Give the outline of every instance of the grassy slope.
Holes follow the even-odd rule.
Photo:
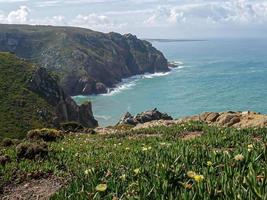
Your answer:
[[[113,197],[124,199],[166,199],[170,200],[181,199],[267,199],[267,181],[266,177],[267,171],[266,165],[267,155],[266,147],[267,137],[267,129],[249,129],[241,130],[216,128],[201,124],[188,124],[169,127],[159,127],[116,135],[87,135],[67,136],[64,140],[49,144],[50,152],[49,159],[38,161],[29,161],[13,162],[4,167],[0,167],[0,173],[3,177],[1,181],[10,180],[16,170],[20,174],[39,171],[44,172],[52,172],[59,176],[73,178],[69,185],[60,191],[51,199],[117,199]],[[204,131],[204,136],[188,141],[181,140],[181,135],[188,131]],[[185,175],[191,170],[204,176],[204,180],[199,184]],[[15,148],[2,149],[0,153],[9,155],[15,160]],[[99,183],[107,183],[107,188],[106,192],[97,192],[95,188]],[[141,134],[161,134],[161,137],[136,137]],[[240,153],[244,156],[244,161],[237,161],[233,158]],[[253,144],[252,150],[248,152],[248,145]],[[184,188],[185,184],[191,185],[192,189]],[[212,162],[212,166],[207,165],[208,160]],[[136,168],[139,173],[134,172]],[[84,173],[87,169],[88,174]]]
[[[37,128],[44,127],[48,125],[45,121],[40,121],[39,116],[38,118],[37,110],[45,110],[48,112],[52,110],[52,108],[46,101],[41,98],[36,94],[28,90],[26,86],[27,81],[32,73],[33,67],[32,65],[19,59],[14,55],[7,53],[0,53],[0,120],[0,138],[9,137],[22,137],[25,135],[25,131],[33,128]]]

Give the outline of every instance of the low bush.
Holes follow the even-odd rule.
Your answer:
[[[13,140],[9,138],[5,138],[4,140],[3,138],[2,145],[2,146],[7,147],[13,146],[14,144]]]
[[[29,159],[34,159],[39,157],[42,158],[46,156],[47,156],[48,152],[48,147],[46,143],[32,143],[26,142],[19,144],[16,148],[17,154],[17,158],[20,159],[24,159],[22,158]]]
[[[4,166],[7,164],[5,163],[11,162],[11,158],[7,155],[3,155],[5,156],[0,156],[0,165]]]
[[[54,129],[49,129],[45,128],[43,129],[38,129],[32,130],[28,132],[27,137],[29,139],[38,140],[42,140],[48,142],[52,141],[56,141],[57,139],[61,139],[63,136],[62,132]]]
[[[84,127],[80,124],[76,122],[65,122],[67,123],[62,123],[60,124],[61,130],[65,131],[66,132],[76,132],[83,131],[84,129]]]

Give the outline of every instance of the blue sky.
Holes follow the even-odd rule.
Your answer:
[[[130,32],[140,37],[159,38],[201,38],[248,37],[267,37],[267,0],[189,0],[91,0],[0,0],[0,23],[33,24],[58,25],[83,27],[104,32],[108,32],[113,31],[122,33],[126,33]]]

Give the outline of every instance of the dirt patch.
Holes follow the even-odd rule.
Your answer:
[[[262,142],[263,140],[264,139],[260,136],[257,136],[253,137],[253,140],[257,142]]]
[[[4,188],[4,192],[3,195],[0,195],[0,199],[5,200],[47,200],[65,184],[64,180],[54,176],[49,176],[49,177],[38,179],[39,180],[34,179],[27,181],[25,181],[19,184],[15,185],[10,185]]]
[[[205,133],[198,131],[194,131],[196,132],[184,132],[181,136],[182,140],[190,140],[194,139],[198,137],[200,137]]]

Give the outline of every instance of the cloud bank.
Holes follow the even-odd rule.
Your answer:
[[[267,30],[267,1],[259,0],[230,0],[226,1],[216,0],[183,0],[179,1],[175,0],[127,0],[123,1],[119,0],[82,0],[72,1],[68,0],[64,1],[60,0],[41,1],[39,0],[32,4],[26,0],[14,0],[4,1],[0,0],[0,6],[2,10],[0,13],[0,23],[33,24],[76,26],[83,27],[107,32],[111,31],[126,32],[131,32],[144,36],[151,35],[155,36],[166,35],[170,37],[197,37],[218,37],[226,35],[233,36],[247,36],[252,34],[256,36],[263,36],[263,32]],[[16,7],[16,9],[6,9]]]

